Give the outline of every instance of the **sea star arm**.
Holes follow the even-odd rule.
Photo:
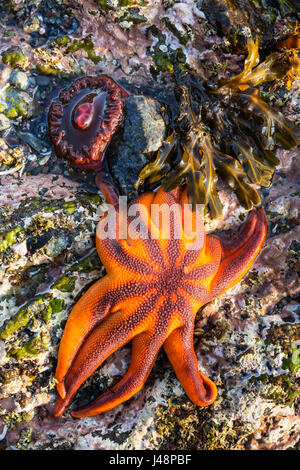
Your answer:
[[[254,262],[264,243],[267,232],[267,223],[264,210],[262,208],[258,210],[254,209],[249,216],[238,236],[230,241],[221,241],[222,249],[222,256],[219,269],[212,281],[211,286],[212,298],[220,295],[228,289],[232,287],[240,281],[250,268]]]
[[[65,396],[58,399],[52,414],[56,417],[60,416],[72,400],[81,385],[111,354],[129,342],[136,336],[143,332],[148,327],[140,320],[144,312],[152,308],[155,297],[153,293],[144,296],[132,298],[129,305],[125,308],[126,300],[119,310],[112,312],[90,331],[88,335],[80,338],[80,348],[69,369],[65,378],[64,383]],[[73,324],[69,321],[71,330]],[[119,288],[118,293],[121,293]]]
[[[222,255],[223,259],[228,258],[233,255],[239,251],[243,251],[243,247],[246,246],[249,241],[253,235],[257,225],[257,210],[255,209],[251,211],[251,212],[243,225],[237,234],[233,234],[230,238],[226,239],[222,239]]]
[[[84,406],[72,411],[71,415],[77,418],[97,415],[98,414],[109,410],[129,399],[141,389],[148,377],[151,371],[159,350],[161,343],[154,340],[148,332],[143,332],[134,338],[132,342],[132,357],[130,366],[127,372],[121,381],[115,385],[112,389],[103,394],[93,401]]]
[[[164,344],[164,348],[178,379],[181,383],[186,393],[193,402],[200,406],[207,406],[215,400],[217,392],[216,386],[211,380],[207,378],[205,374],[199,371],[197,358],[194,350],[193,341],[193,325],[192,323],[176,329],[172,333],[167,339]]]
[[[64,379],[80,347],[83,340],[95,326],[99,322],[106,316],[111,306],[109,292],[112,287],[112,283],[107,275],[88,289],[81,299],[75,305],[68,319],[60,345],[56,373],[56,379],[58,380],[57,389],[60,396],[64,398],[66,394],[64,383]]]
[[[118,311],[111,315],[92,331],[81,347],[65,379],[65,387],[66,393],[64,398],[59,398],[54,409],[53,414],[56,418],[61,415],[72,400],[77,391],[81,385],[104,361],[108,357],[119,348],[131,340],[134,332],[124,327],[124,317],[123,313]]]

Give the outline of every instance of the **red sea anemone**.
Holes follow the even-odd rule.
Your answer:
[[[49,133],[57,154],[67,160],[73,165],[84,170],[97,170],[101,168],[105,150],[111,138],[123,119],[123,100],[130,94],[106,75],[95,77],[88,76],[78,79],[68,88],[62,91],[57,99],[53,101],[50,107],[48,119],[49,125]]]

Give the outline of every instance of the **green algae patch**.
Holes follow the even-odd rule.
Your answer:
[[[30,226],[27,230],[30,235],[30,236],[35,237],[41,236],[46,232],[53,228],[53,222],[47,218],[45,218],[41,216],[36,216],[38,217],[33,218]]]
[[[299,325],[283,325],[280,327],[276,328],[268,333],[267,343],[280,345],[284,353],[286,354],[282,361],[282,369],[289,371],[277,376],[266,373],[257,376],[253,376],[249,379],[249,383],[260,383],[262,386],[260,392],[259,392],[262,397],[275,403],[287,406],[291,405],[296,400],[300,393],[300,386],[297,377],[297,373],[300,367],[300,350],[291,341],[297,341],[299,338]]]
[[[66,201],[68,202],[64,203],[63,207],[64,211],[70,214],[73,214],[75,212],[76,208],[76,204],[72,201]]]
[[[46,309],[42,315],[43,318],[46,324],[47,323],[50,321],[53,312],[51,306],[49,305],[47,309]]]
[[[130,22],[134,24],[139,24],[147,22],[147,18],[143,15],[140,14],[138,9],[132,9],[130,10],[125,12],[117,21],[118,23],[125,21]]]
[[[56,44],[61,47],[66,47],[71,41],[71,39],[67,36],[62,36],[56,39]]]
[[[196,411],[196,406],[191,403],[185,404],[173,404],[170,399],[168,406],[159,406],[155,411],[155,417],[156,429],[163,439],[163,448],[170,450],[171,449],[192,449],[196,445],[198,433],[199,421],[198,415]]]
[[[94,202],[98,204],[100,204],[102,201],[102,199],[100,195],[99,194],[95,194],[82,192],[78,192],[77,194],[80,199],[84,201],[89,201]]]
[[[22,92],[18,90],[11,85],[5,92],[5,105],[4,114],[9,118],[26,117],[28,113],[28,102],[22,97]]]
[[[74,72],[66,72],[61,70],[53,65],[47,64],[37,64],[37,69],[40,73],[45,75],[59,77],[63,78],[66,77],[70,77],[74,75]]]
[[[251,435],[253,431],[251,428],[241,424],[240,426],[237,422],[234,426],[223,423],[219,425],[210,424],[210,423],[201,422],[202,433],[201,434],[200,441],[201,443],[199,448],[202,450],[241,450],[244,448],[243,441],[246,441],[249,435]]]
[[[284,358],[283,361],[282,365],[283,369],[287,369],[290,370],[293,374],[297,373],[300,367],[300,349],[291,345],[291,352],[288,357]]]
[[[6,339],[10,337],[10,336],[21,328],[25,326],[28,324],[31,317],[31,313],[30,310],[26,309],[27,310],[22,310],[19,312],[17,314],[12,320],[10,320],[6,323],[5,328],[1,331],[0,336],[1,339]]]
[[[44,212],[49,213],[53,212],[55,209],[55,207],[53,206],[47,206],[44,208]]]
[[[2,237],[0,239],[0,253],[4,251],[8,248],[16,243],[17,243],[18,239],[19,239],[18,235],[20,232],[24,232],[24,229],[20,226],[16,226],[14,229],[7,233]]]
[[[81,200],[91,202],[98,204],[100,204],[102,201],[101,197],[97,194],[93,194],[87,193],[89,194],[80,195],[79,193],[79,196],[81,196]]]
[[[53,314],[59,313],[63,310],[65,306],[65,302],[64,299],[56,298],[50,302],[50,304],[51,310]]]
[[[261,396],[266,399],[277,404],[288,406],[292,404],[296,400],[300,393],[300,387],[295,376],[295,375],[288,373],[275,376],[265,373],[259,376],[254,376],[249,379],[249,383],[260,383],[264,386],[260,394]]]
[[[2,60],[4,64],[7,64],[14,68],[18,67],[21,68],[25,68],[28,62],[27,58],[22,51],[22,49],[18,47],[12,47],[2,52]]]
[[[223,449],[234,450],[242,449],[242,442],[251,434],[252,430],[248,427],[236,424],[233,426],[228,420],[228,423],[215,424],[213,417],[214,414],[212,406],[208,409],[198,407],[192,403],[182,402],[173,404],[170,399],[168,406],[159,406],[155,412],[155,419],[156,429],[162,440],[160,444],[161,448],[168,450],[219,450]]]
[[[109,4],[107,0],[96,0],[96,2],[100,7],[104,9],[108,9],[110,8]]]
[[[56,43],[54,43],[55,47],[50,50],[43,48],[38,48],[34,50],[34,56],[37,63],[36,68],[38,72],[45,75],[50,76],[61,78],[72,78],[82,72],[79,66],[77,61],[71,57],[65,58],[65,53],[58,48]]]
[[[14,357],[19,360],[26,358],[36,358],[40,354],[48,350],[49,345],[45,335],[41,334],[32,338],[28,341],[23,344],[23,346],[9,350],[8,355]]]
[[[52,317],[53,314],[59,313],[64,309],[65,303],[64,299],[56,298],[54,298],[54,299],[50,301],[48,308],[43,312],[42,316],[45,322],[48,323]]]
[[[97,194],[81,193],[80,192],[75,196],[77,196],[83,206],[86,207],[90,215],[92,215],[97,211],[97,207],[102,203],[102,201],[101,197]]]
[[[88,36],[82,39],[74,39],[69,45],[69,41],[66,45],[67,47],[65,52],[68,53],[73,53],[80,50],[84,50],[87,54],[88,58],[94,62],[96,64],[102,61],[102,57],[98,56],[95,54],[94,45],[92,41],[90,36]],[[66,42],[66,39],[61,42]]]
[[[54,298],[51,294],[44,294],[40,296],[35,298],[26,305],[20,308],[16,315],[11,319],[6,321],[0,332],[0,338],[5,340],[11,337],[14,333],[18,332],[21,328],[29,326],[30,322],[34,319],[39,318],[43,318],[49,306],[49,302]]]
[[[77,277],[75,276],[69,277],[65,275],[66,276],[64,276],[56,281],[51,287],[54,289],[54,288],[62,292],[66,292],[68,293],[72,292],[75,286],[76,281]]]
[[[147,4],[147,2],[143,0],[118,0],[118,5],[121,7],[129,7],[138,4],[141,6],[146,6]]]

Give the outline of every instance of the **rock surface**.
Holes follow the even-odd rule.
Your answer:
[[[13,70],[10,76],[10,83],[15,86],[21,90],[25,90],[29,85],[29,81],[27,76],[25,72],[17,70]]]
[[[166,130],[165,122],[162,116],[162,105],[157,101],[150,97],[139,95],[131,95],[126,100],[124,108],[125,116],[123,127],[110,145],[106,158],[110,172],[121,193],[130,196],[136,194],[133,185],[138,178],[139,173],[152,156],[158,151],[164,141]]]
[[[210,2],[180,2],[153,0],[120,7],[117,1],[107,8],[109,2],[81,1],[35,0],[24,2],[11,0],[9,9],[1,4],[0,81],[0,107],[11,124],[0,140],[0,449],[299,449],[300,295],[299,291],[300,251],[299,150],[276,152],[281,162],[275,173],[271,187],[261,191],[263,205],[268,216],[269,230],[265,245],[251,270],[241,283],[201,310],[197,317],[194,340],[200,368],[218,384],[218,399],[209,408],[198,408],[188,400],[162,351],[143,389],[129,401],[104,415],[75,421],[67,411],[61,419],[51,418],[51,410],[56,398],[54,374],[59,343],[67,317],[74,303],[91,284],[104,275],[104,270],[95,252],[95,227],[104,210],[103,199],[96,189],[93,175],[74,170],[54,155],[47,133],[47,112],[51,99],[77,75],[107,73],[133,92],[132,106],[154,102],[140,94],[152,96],[167,106],[172,96],[174,68],[189,69],[203,78],[227,77],[240,71],[245,54],[238,46],[241,40],[253,33],[258,34],[264,46],[269,48],[270,34],[253,29],[250,2],[246,2],[241,27],[239,15],[230,15],[224,32],[218,16],[207,14]],[[157,104],[142,110],[146,121],[149,115],[156,131],[155,140],[150,126],[136,143],[135,119],[130,117],[120,140],[118,158],[129,165],[129,171],[114,176],[129,193],[136,174],[132,159],[138,158],[137,168],[146,153],[156,149],[166,130]],[[117,382],[126,372],[130,359],[130,346],[126,346],[108,359],[81,388],[76,401],[81,402],[92,398]],[[224,218],[215,221],[207,220],[207,231],[237,230],[246,215],[229,189],[220,183],[219,188],[224,208]],[[261,13],[262,22],[272,26],[271,36],[277,38],[286,34],[295,18],[294,11],[281,11],[282,5]],[[299,81],[289,90],[275,90],[270,99],[278,104],[285,115],[299,122]],[[25,70],[29,85],[24,92],[11,85],[15,103],[6,100],[12,70]],[[136,145],[136,153],[130,151]]]

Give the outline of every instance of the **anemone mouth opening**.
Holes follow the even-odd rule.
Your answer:
[[[76,167],[85,170],[96,170],[101,169],[105,151],[113,135],[123,120],[124,116],[123,112],[124,98],[129,94],[109,77],[104,74],[97,77],[88,76],[78,79],[68,88],[62,91],[57,99],[52,102],[49,111],[48,119],[50,136],[57,154],[67,160]]]

